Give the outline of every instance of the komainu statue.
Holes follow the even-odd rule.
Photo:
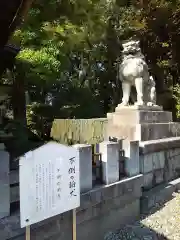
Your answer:
[[[122,57],[122,63],[120,64],[119,73],[120,79],[122,83],[123,96],[121,105],[123,106],[127,106],[129,104],[129,100],[132,86],[135,86],[137,95],[137,101],[133,104],[141,106],[143,105],[152,106],[156,105],[156,95],[155,82],[152,76],[149,75],[148,66],[143,55],[139,46],[139,41],[131,40],[132,41],[128,41],[121,46],[123,46]]]

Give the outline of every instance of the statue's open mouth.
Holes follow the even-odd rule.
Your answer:
[[[133,50],[135,51],[129,51],[123,53],[126,55],[132,55],[136,54],[137,51]]]

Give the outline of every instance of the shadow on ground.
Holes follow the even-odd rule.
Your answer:
[[[152,222],[153,223],[154,221],[147,218],[156,213],[162,209],[170,200],[174,199],[174,194],[172,194],[169,198],[164,201],[159,202],[152,208],[144,214],[141,215],[139,220],[136,221],[131,224],[121,227],[118,231],[114,232],[110,232],[106,235],[104,239],[107,240],[131,240],[129,239],[136,240],[172,240],[172,238],[168,238],[168,237],[164,235],[166,234],[160,231],[163,223],[158,222],[159,218],[155,224],[160,232],[156,232],[156,227],[154,227],[154,224],[153,225],[153,228],[150,227]],[[168,219],[168,215],[167,213],[167,217]],[[164,229],[166,228],[165,226]],[[179,239],[178,237],[177,240]]]

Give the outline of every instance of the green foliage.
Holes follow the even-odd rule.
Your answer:
[[[42,139],[46,139],[50,134],[51,124],[49,124],[53,121],[52,114],[52,108],[49,106],[36,103],[33,104],[27,107],[27,119],[28,127],[34,131],[34,134],[38,136],[38,137]]]
[[[177,113],[176,111],[177,118],[180,118],[180,85],[178,84],[176,84],[173,89],[173,96],[176,102],[176,107]]]
[[[10,133],[12,137],[5,139],[4,142],[8,151],[9,151],[11,155],[11,168],[17,167],[18,163],[18,161],[14,162],[13,160],[17,157],[22,155],[28,151],[35,148],[41,144],[40,139],[25,127],[21,124],[23,123],[13,120],[8,120],[8,121],[4,126],[3,131],[8,134]]]
[[[13,41],[21,44],[22,50],[18,57],[22,64],[22,69],[25,73],[26,87],[29,93],[32,104],[28,111],[28,120],[29,126],[37,132],[42,138],[46,133],[42,126],[46,127],[55,117],[68,118],[81,117],[85,118],[102,116],[111,109],[111,110],[119,103],[121,96],[121,85],[118,79],[118,72],[117,63],[120,58],[121,45],[122,41],[131,37],[137,37],[141,40],[142,48],[151,71],[155,76],[158,95],[179,83],[180,61],[179,43],[180,37],[180,0],[170,1],[165,0],[161,1],[153,0],[149,1],[105,0],[39,0],[34,3],[32,8],[29,12],[29,18],[22,28],[17,30],[13,37]],[[49,93],[53,96],[52,106],[47,106],[46,99]]]

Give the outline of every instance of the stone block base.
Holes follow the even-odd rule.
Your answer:
[[[142,195],[141,186],[142,188],[142,174],[134,177],[125,179],[112,184],[99,187],[81,195],[81,206],[77,210],[77,240],[98,240],[102,239],[107,232],[119,229],[121,225],[127,224],[139,218],[140,212],[140,198]],[[72,240],[72,211],[70,211],[65,213],[38,223],[31,226],[31,238],[35,240]],[[25,229],[20,229],[20,221],[19,214],[14,215],[0,220],[0,240],[19,240],[24,239]]]
[[[144,181],[143,187],[147,190],[152,188],[159,184],[168,182],[179,177],[180,177],[180,138],[166,138],[168,139],[164,139],[153,141],[140,142],[140,171],[143,175]]]
[[[113,120],[110,121],[107,127],[107,132],[106,137],[116,137],[122,139],[127,139],[130,141],[148,141],[162,139],[167,138],[176,137],[180,136],[180,123],[171,122],[169,123],[147,123],[132,125],[131,126],[127,120],[126,124],[118,125],[112,124]]]
[[[126,139],[129,141],[147,141],[160,139],[180,136],[180,123],[172,122],[172,113],[167,111],[163,111],[161,107],[157,106],[158,107],[134,106],[130,106],[126,107],[118,106],[113,113],[108,113],[107,116],[108,121],[106,135],[106,140],[110,137],[114,137],[119,138]]]
[[[164,173],[164,169],[156,169],[158,170],[154,170],[150,172],[144,174],[143,177],[143,188],[144,190],[148,190],[164,182],[165,182]]]
[[[137,131],[138,131],[136,136],[140,138],[138,139],[141,141],[155,140],[167,138],[180,136],[180,123],[172,122],[168,123],[158,123],[140,124],[142,125],[136,127]]]
[[[149,106],[145,105],[141,106],[135,105],[123,106],[120,104],[118,104],[117,108],[116,106],[116,111],[121,110],[140,110],[138,111],[142,110],[155,111],[162,111],[163,109],[163,107],[158,105],[154,106]]]
[[[153,111],[143,110],[139,111],[131,109],[119,109],[112,115],[113,122],[115,125],[129,124],[133,124],[138,123],[136,124],[151,123],[167,123],[172,122],[172,113],[167,111]]]
[[[141,198],[141,213],[145,213],[147,212],[158,203],[162,203],[172,199],[172,194],[177,191],[180,190],[180,178],[177,179],[172,181],[167,184],[163,184],[152,189],[146,192],[144,192]]]

